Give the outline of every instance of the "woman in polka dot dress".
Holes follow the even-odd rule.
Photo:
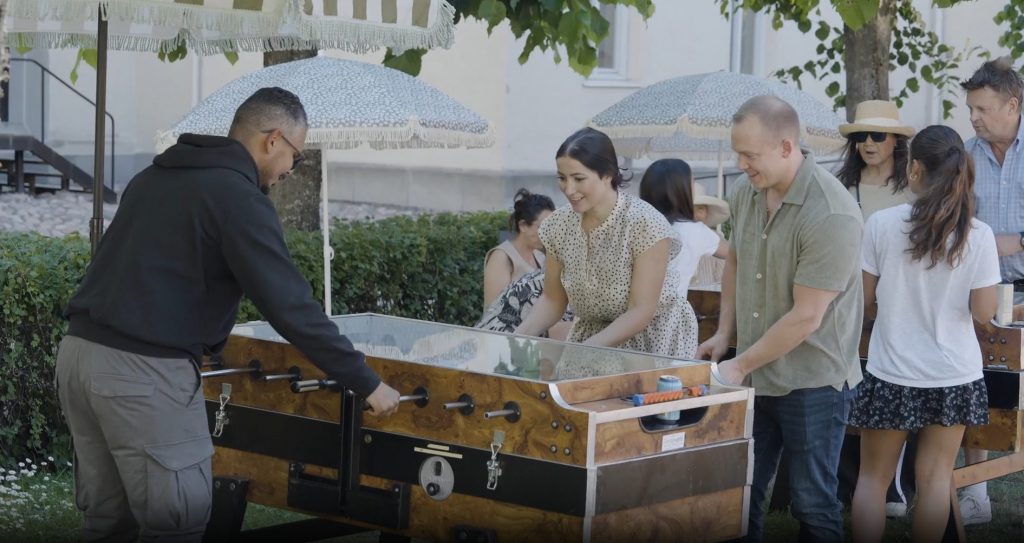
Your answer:
[[[575,309],[576,319],[568,340],[590,345],[620,348],[680,358],[692,358],[697,346],[695,330],[685,324],[690,305],[678,295],[678,272],[668,266],[669,260],[680,252],[680,244],[666,218],[651,205],[620,190],[624,184],[613,145],[605,134],[590,128],[577,131],[563,143],[556,153],[559,185],[569,204],[557,210],[542,223],[539,235],[548,255],[543,294],[528,318],[515,331],[520,334],[537,335],[557,322],[569,303]]]

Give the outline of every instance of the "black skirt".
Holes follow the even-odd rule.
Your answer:
[[[849,425],[861,428],[912,431],[916,431],[928,425],[952,426],[957,425],[975,426],[988,424],[988,404],[987,389],[983,379],[957,386],[929,388],[918,388],[899,385],[881,380],[865,371],[863,382],[857,387],[858,395],[850,414]]]

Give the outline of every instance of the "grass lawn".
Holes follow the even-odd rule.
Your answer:
[[[23,466],[6,467],[0,476],[0,539],[6,542],[77,542],[81,516],[74,506],[71,471],[66,461],[47,460],[27,463]],[[1024,474],[1018,473],[988,483],[993,507],[993,523],[966,527],[968,539],[973,542],[993,542],[1024,541]],[[243,529],[257,528],[297,520],[305,517],[291,512],[249,504]],[[766,528],[766,540],[784,542],[797,540],[799,528],[797,523],[785,513],[770,514]],[[910,519],[889,519],[886,541],[902,542],[910,540]],[[377,541],[377,533],[370,532],[332,540],[347,543],[368,543]]]

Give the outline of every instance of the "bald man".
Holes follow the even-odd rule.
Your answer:
[[[313,298],[310,285],[291,260],[276,212],[266,194],[274,184],[283,181],[302,159],[308,120],[299,98],[283,88],[259,89],[238,108],[228,137],[186,134],[129,182],[112,223],[66,311],[71,326],[60,344],[56,364],[59,399],[72,435],[75,452],[75,502],[83,514],[83,541],[151,541],[200,542],[211,510],[213,448],[203,398],[199,362],[204,353],[216,353],[223,347],[234,324],[241,295],[247,295],[275,329],[328,375],[366,398],[376,415],[388,415],[398,407],[399,393],[381,381]]]
[[[733,118],[732,147],[738,158],[738,167],[744,171],[730,200],[735,225],[723,278],[719,326],[715,335],[699,347],[697,357],[720,360],[735,339],[738,355],[717,365],[723,382],[748,383],[755,387],[754,430],[754,474],[751,495],[748,541],[761,541],[769,487],[784,448],[791,461],[792,514],[800,523],[800,541],[842,541],[843,535],[841,505],[837,498],[837,463],[856,386],[862,379],[857,353],[863,312],[860,260],[862,221],[858,206],[839,181],[799,147],[800,125],[797,113],[785,101],[772,97],[756,97],[743,104]]]

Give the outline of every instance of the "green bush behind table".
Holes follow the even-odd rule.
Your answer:
[[[494,244],[508,217],[505,213],[483,212],[479,213],[423,215],[417,218],[394,217],[374,222],[337,222],[332,226],[331,244],[336,254],[332,266],[332,307],[334,314],[372,312],[438,322],[472,325],[481,314],[483,256]],[[0,467],[26,457],[70,451],[70,441],[60,410],[53,382],[56,350],[68,324],[61,315],[89,263],[89,240],[76,235],[55,239],[32,233],[0,233],[0,457]],[[316,300],[323,300],[322,239],[319,232],[288,231],[285,236],[294,261],[310,283]],[[263,319],[250,300],[244,299],[239,309],[238,322]]]

